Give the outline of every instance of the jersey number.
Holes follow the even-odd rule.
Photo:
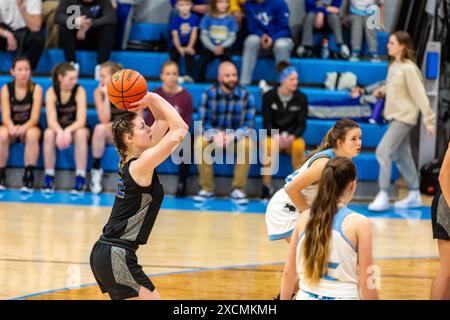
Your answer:
[[[116,196],[122,198],[124,198],[125,194],[123,179],[121,178],[120,177],[117,185],[117,191]]]

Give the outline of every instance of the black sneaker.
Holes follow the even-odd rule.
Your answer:
[[[271,198],[273,191],[274,190],[272,186],[268,186],[264,185],[263,184],[262,191],[261,199],[265,200],[269,200]]]
[[[32,169],[26,168],[24,173],[23,180],[23,185],[20,190],[21,192],[25,192],[29,193],[33,192],[34,182],[34,174]]]
[[[186,187],[186,182],[179,181],[177,187],[176,194],[174,195],[178,198],[184,198],[186,195],[186,191],[187,185]]]
[[[0,191],[2,191],[6,189],[6,177],[4,172],[1,172],[0,175]]]

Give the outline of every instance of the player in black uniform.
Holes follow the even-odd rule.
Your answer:
[[[155,93],[148,93],[142,100],[134,104],[135,108],[131,111],[137,112],[148,107],[154,116],[155,121],[152,127],[147,126],[142,117],[134,113],[128,113],[115,120],[113,124],[113,141],[121,159],[119,167],[119,181],[116,195],[110,218],[103,229],[103,234],[93,247],[90,260],[91,268],[96,279],[103,293],[108,293],[111,299],[159,299],[159,295],[151,281],[146,275],[139,264],[135,253],[140,245],[146,244],[158,213],[164,196],[163,188],[156,172],[156,167],[166,159],[183,139],[188,130],[188,126],[183,120],[177,111],[165,100]]]
[[[0,128],[0,190],[5,190],[5,169],[9,154],[9,145],[19,139],[25,143],[24,161],[25,169],[21,191],[28,192],[32,192],[34,181],[34,169],[37,163],[39,155],[39,143],[41,132],[39,125],[39,120],[41,111],[43,91],[41,86],[32,82],[31,77],[31,68],[30,61],[26,58],[22,57],[18,57],[14,59],[12,67],[10,71],[14,80],[4,85],[1,90],[1,100],[2,120],[3,124]]]
[[[450,141],[440,170],[438,191],[434,197],[431,210],[432,222],[433,238],[437,239],[440,259],[440,265],[436,276],[432,284],[431,297],[434,300],[450,300],[450,210],[449,206],[450,202]]]
[[[82,86],[78,84],[78,73],[73,64],[66,62],[55,66],[52,75],[54,85],[47,90],[45,99],[46,103],[46,111],[48,127],[44,132],[43,154],[44,158],[45,174],[43,192],[50,193],[54,191],[54,182],[56,155],[55,147],[61,150],[67,149],[73,142],[75,151],[74,153],[76,168],[76,173],[75,184],[71,192],[74,194],[83,194],[85,187],[85,181],[87,161],[89,130],[86,126],[87,110],[87,104],[86,91]]]

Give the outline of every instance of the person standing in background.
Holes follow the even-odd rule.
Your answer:
[[[424,86],[422,74],[415,62],[413,43],[409,33],[402,31],[397,31],[391,34],[387,47],[391,61],[389,66],[386,84],[373,91],[373,95],[377,97],[385,96],[384,118],[389,122],[388,128],[376,150],[376,155],[380,168],[378,183],[380,190],[376,197],[369,205],[369,211],[384,211],[389,209],[389,197],[388,193],[391,177],[392,160],[396,163],[402,176],[408,185],[409,193],[406,198],[395,203],[395,208],[413,208],[422,206],[422,201],[419,189],[419,178],[416,166],[413,159],[410,143],[410,133],[418,121],[421,112],[423,116],[422,120],[426,127],[428,134],[434,135],[436,130],[435,126],[436,116],[432,109]]]

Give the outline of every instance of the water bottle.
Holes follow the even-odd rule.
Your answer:
[[[372,124],[383,124],[384,122],[383,114],[384,106],[385,101],[382,99],[378,99],[374,105],[373,106],[372,113],[368,121]]]
[[[324,59],[328,59],[330,55],[329,46],[329,40],[326,38],[325,37],[322,41],[321,58]]]

